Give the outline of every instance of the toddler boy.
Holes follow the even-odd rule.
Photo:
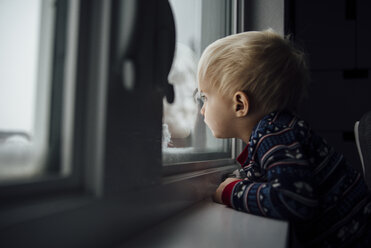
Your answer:
[[[215,201],[248,213],[289,221],[298,241],[308,247],[360,247],[369,245],[367,238],[371,211],[370,195],[362,175],[348,165],[342,154],[338,153],[320,137],[310,129],[307,123],[295,114],[298,106],[306,93],[308,85],[308,71],[304,54],[293,46],[291,42],[270,30],[258,32],[247,32],[229,36],[216,41],[206,48],[201,57],[198,69],[199,94],[204,103],[201,112],[204,117],[205,122],[217,138],[240,138],[248,145],[237,159],[241,166],[244,178],[227,178],[218,188],[214,196]]]

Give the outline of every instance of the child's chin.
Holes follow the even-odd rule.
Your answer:
[[[219,139],[224,138],[229,138],[224,135],[219,133],[212,132],[214,137],[217,138],[221,138]]]
[[[212,133],[215,138],[232,138],[226,134],[228,133],[219,132],[214,130],[210,128],[211,133]]]

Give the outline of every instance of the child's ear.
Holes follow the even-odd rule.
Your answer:
[[[249,103],[249,99],[245,92],[241,91],[239,91],[235,93],[233,97],[233,103],[235,114],[238,117],[243,117],[247,115],[249,111],[250,104]]]

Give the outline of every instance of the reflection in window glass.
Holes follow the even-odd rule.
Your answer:
[[[46,113],[48,85],[45,84],[50,63],[50,47],[52,35],[50,28],[53,23],[50,19],[53,14],[53,1],[31,0],[0,0],[0,31],[1,35],[0,44],[0,143],[0,181],[20,177],[25,177],[33,175],[41,170],[41,161],[46,147]],[[46,65],[42,69],[40,65]]]
[[[196,77],[198,60],[205,47],[212,42],[226,35],[226,10],[225,1],[221,0],[186,0],[169,0],[171,5],[175,20],[177,41],[175,55],[172,67],[168,78],[170,83],[174,86],[175,96],[175,100],[173,104],[168,104],[164,98],[163,129],[163,161],[165,165],[169,164],[207,160],[226,158],[230,158],[231,154],[231,141],[218,139],[214,138],[212,134],[203,121],[203,116],[199,114],[201,103],[193,97],[194,92],[197,87],[197,81]]]

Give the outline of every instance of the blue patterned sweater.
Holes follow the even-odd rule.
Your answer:
[[[289,112],[275,112],[266,116],[255,126],[248,144],[237,160],[242,164],[241,174],[245,175],[242,180],[230,183],[223,191],[222,198],[224,203],[236,209],[257,215],[280,219],[288,220],[298,240],[308,247],[338,247],[355,246],[354,242],[370,242],[362,236],[367,236],[368,226],[371,210],[370,195],[362,175],[347,164],[342,154],[338,153],[321,138],[313,132],[305,122]]]

